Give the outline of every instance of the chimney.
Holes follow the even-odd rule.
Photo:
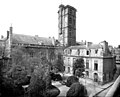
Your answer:
[[[13,32],[13,27],[11,25],[10,30],[10,34],[14,33]]]
[[[92,42],[86,42],[86,47],[90,47],[88,46],[92,45]]]

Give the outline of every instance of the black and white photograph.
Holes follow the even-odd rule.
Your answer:
[[[0,97],[120,97],[120,35],[120,0],[0,0]]]

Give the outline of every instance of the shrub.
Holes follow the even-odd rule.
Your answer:
[[[33,74],[31,78],[29,87],[28,88],[28,93],[30,97],[44,97],[45,94],[46,84],[44,80],[41,80],[43,79],[38,76],[39,75]]]
[[[70,87],[73,83],[78,82],[80,80],[75,76],[69,76],[67,79],[66,86]]]

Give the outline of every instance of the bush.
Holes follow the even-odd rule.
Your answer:
[[[73,83],[78,82],[80,80],[75,76],[69,76],[67,79],[66,86],[70,87]]]
[[[31,78],[29,87],[28,88],[28,93],[30,97],[45,97],[45,94],[46,84],[44,80],[41,79],[43,78],[41,78],[37,75],[33,74]]]
[[[60,90],[56,87],[52,85],[48,87],[46,91],[46,97],[56,97],[60,94]]]
[[[2,83],[0,89],[1,87],[1,91],[2,97],[16,97],[22,95],[24,95],[24,89],[21,87],[23,86],[15,85],[13,80],[12,79],[4,78],[3,82]]]
[[[62,81],[62,78],[60,74],[58,74],[50,73],[51,79],[51,80],[56,81]]]

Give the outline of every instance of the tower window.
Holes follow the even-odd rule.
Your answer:
[[[75,27],[75,25],[76,23],[74,18],[73,23]]]
[[[72,28],[70,26],[69,31],[72,31]]]
[[[69,23],[72,24],[72,19],[73,18],[69,17]]]
[[[72,9],[70,9],[69,12],[70,16],[72,13]]]

